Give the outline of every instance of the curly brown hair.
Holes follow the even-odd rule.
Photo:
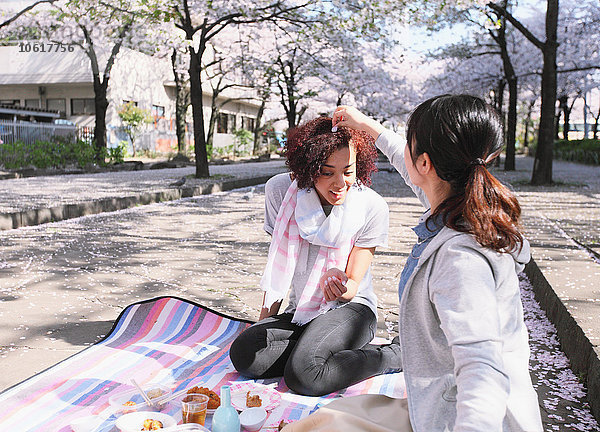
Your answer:
[[[292,172],[293,178],[297,180],[299,189],[306,189],[312,186],[314,181],[321,175],[321,167],[336,150],[352,145],[356,152],[356,181],[367,186],[371,185],[371,173],[378,171],[375,163],[377,156],[373,138],[363,131],[358,131],[343,127],[339,127],[337,132],[332,132],[332,118],[322,116],[309,121],[289,131],[285,150],[286,164]]]

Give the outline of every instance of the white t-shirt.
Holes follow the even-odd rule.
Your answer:
[[[361,201],[368,211],[365,224],[358,231],[354,237],[355,246],[364,248],[379,247],[387,247],[387,242],[389,223],[389,210],[387,204],[383,198],[370,188],[363,186],[359,189]],[[272,235],[278,212],[286,193],[292,182],[289,173],[283,173],[272,177],[265,185],[265,217],[264,228],[267,233]],[[292,288],[289,295],[289,304],[285,311],[287,313],[294,313],[296,306],[297,300],[305,286],[319,251],[320,246],[309,244],[308,260],[305,272],[295,271],[292,281]],[[377,298],[373,291],[371,271],[371,266],[369,266],[359,286],[356,294],[351,301],[369,306],[376,316]],[[347,303],[339,301],[338,306]]]

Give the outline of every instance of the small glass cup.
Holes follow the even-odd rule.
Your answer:
[[[207,407],[209,399],[208,395],[192,393],[184,396],[182,400],[182,415],[183,423],[196,423],[204,426],[207,412]]]

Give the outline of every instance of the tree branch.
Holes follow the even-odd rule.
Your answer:
[[[543,50],[545,46],[545,43],[541,41],[530,32],[526,27],[504,8],[492,2],[490,2],[486,5],[496,12],[502,15],[518,30],[532,43],[541,50]]]
[[[57,0],[39,0],[37,1],[31,5],[23,9],[9,19],[1,23],[0,24],[0,28],[1,28],[8,25],[16,20],[21,16],[34,8],[38,5],[43,3],[47,3],[52,4]]]
[[[600,65],[594,66],[593,64],[592,66],[580,67],[578,67],[566,69],[557,70],[557,73],[566,73],[582,71],[589,70],[593,70],[600,69]]]

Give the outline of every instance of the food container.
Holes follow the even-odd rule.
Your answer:
[[[126,414],[117,419],[115,426],[122,432],[138,432],[143,430],[144,421],[148,419],[156,420],[161,422],[163,429],[177,425],[177,421],[171,416],[163,413],[150,411],[140,411],[137,412]]]
[[[252,407],[245,410],[241,412],[239,417],[240,421],[242,427],[248,431],[253,432],[259,431],[264,424],[267,417],[267,413],[265,409],[261,407]]]
[[[165,408],[165,403],[159,405],[155,407],[149,407],[144,400],[142,396],[137,389],[131,388],[133,389],[121,392],[109,397],[109,405],[115,409],[119,409],[124,413],[129,413],[141,410],[150,411],[160,411]],[[169,396],[173,393],[170,388],[159,384],[149,384],[141,387],[151,400],[163,396]]]

